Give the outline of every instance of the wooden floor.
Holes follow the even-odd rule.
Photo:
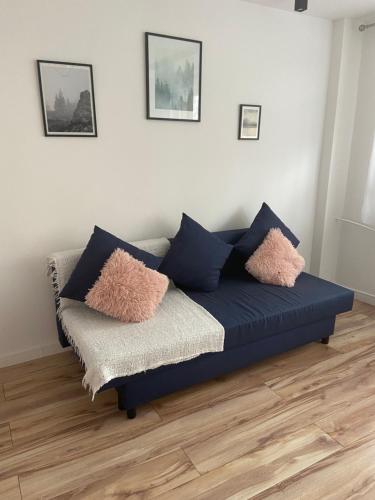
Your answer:
[[[82,372],[72,353],[68,352],[0,370],[0,499],[22,498],[107,498],[232,499],[267,498],[274,500],[317,499],[375,499],[375,307],[356,302],[353,312],[338,317],[335,335],[328,346],[316,343],[270,359],[249,368],[161,399],[138,409],[137,419],[129,420],[116,409],[116,397],[112,391],[99,394],[92,404],[81,385]]]

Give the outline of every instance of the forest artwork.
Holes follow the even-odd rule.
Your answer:
[[[260,125],[261,111],[261,106],[257,105],[247,105],[241,104],[240,109],[239,126],[238,139],[243,139],[258,140],[259,138]]]
[[[97,136],[92,71],[92,65],[44,61],[38,61],[38,68],[42,105],[45,132],[45,136]]]
[[[163,35],[146,33],[147,105],[147,118],[192,121],[200,121],[201,63],[202,42]]]

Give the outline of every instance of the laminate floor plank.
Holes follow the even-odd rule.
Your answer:
[[[242,370],[170,395],[138,408],[136,420],[127,420],[125,413],[117,410],[115,391],[106,391],[97,395],[93,403],[81,384],[82,370],[71,351],[14,366],[0,369],[0,498],[52,498],[168,498],[177,499],[204,498],[225,499],[312,500],[375,499],[375,493],[375,340],[375,307],[355,301],[354,311],[338,316],[335,333],[329,345],[314,343],[268,359]]]
[[[6,450],[12,448],[12,439],[9,424],[7,423],[5,424],[0,424],[0,454]]]
[[[127,467],[125,474],[118,470],[113,474],[98,481],[95,480],[91,483],[84,487],[79,487],[74,490],[70,490],[64,493],[58,492],[57,498],[69,498],[80,499],[101,500],[117,498],[136,499],[149,499],[161,496],[170,490],[188,482],[195,478],[199,477],[199,474],[188,459],[185,453],[182,450],[178,449],[174,451],[151,459],[134,466]],[[52,489],[48,495],[55,496]]]
[[[277,402],[270,408],[237,428],[228,429],[220,435],[206,438],[191,446],[184,447],[186,452],[200,473],[204,473],[221,466],[243,455],[251,452],[275,439],[279,439],[302,427],[311,424],[329,414],[342,410],[350,406],[351,401],[356,401],[371,396],[375,390],[375,377],[373,372],[366,372],[354,377],[348,376],[345,380],[289,400],[281,400]]]
[[[349,447],[337,452],[306,469],[301,473],[279,484],[278,487],[286,499],[311,500],[352,500],[356,499],[373,500],[375,496],[375,440],[367,441]]]
[[[365,437],[373,434],[375,437],[375,394],[363,400],[356,401],[344,410],[333,413],[315,422],[323,430],[333,437],[337,441],[344,446],[348,446],[357,441]]]
[[[60,387],[64,386],[67,384],[79,382],[81,384],[84,374],[84,373],[81,367],[78,363],[71,363],[73,364],[48,368],[33,373],[23,378],[19,377],[16,381],[3,383],[5,398],[7,400],[12,400],[21,398],[30,394],[41,393]]]
[[[345,333],[338,336],[333,336],[331,340],[330,345],[339,352],[343,353],[347,353],[356,349],[367,346],[371,347],[375,345],[375,321],[374,324]]]
[[[99,455],[107,449],[111,450],[116,447],[122,450],[120,442],[135,441],[136,437],[141,436],[160,425],[160,417],[148,404],[138,409],[137,419],[128,420],[123,412],[116,411],[109,415],[96,420],[82,429],[67,430],[59,436],[55,436],[39,443],[27,442],[19,445],[15,444],[12,449],[0,454],[0,480],[16,475],[30,475],[36,472],[45,471],[47,477],[49,468],[53,469],[59,465],[66,466],[68,470],[66,477],[68,480],[70,471],[70,464],[77,463],[81,472],[80,464],[85,462],[91,456]],[[133,453],[137,456],[141,454],[143,450],[139,449]],[[127,448],[124,443],[123,448]]]
[[[366,303],[358,300],[354,300],[352,311],[349,311],[340,315],[339,316],[339,317],[346,316],[350,316],[358,312],[368,314],[374,314],[375,312],[375,306]]]
[[[67,402],[56,407],[55,405],[45,408],[42,413],[37,413],[18,418],[12,418],[10,425],[14,444],[18,447],[28,445],[34,445],[62,436],[68,432],[82,431],[100,424],[102,418],[112,418],[124,420],[124,414],[119,413],[117,409],[117,396],[115,391],[108,390],[98,394],[93,402],[85,394],[82,398]]]
[[[260,378],[253,374],[251,370],[247,368],[213,380],[187,388],[174,394],[166,396],[152,402],[152,405],[160,415],[164,422],[172,420],[208,407],[246,393],[257,387],[261,386],[263,382]]]
[[[335,327],[335,331],[334,335],[337,336],[343,335],[347,333],[356,331],[367,326],[375,325],[375,316],[373,312],[368,314],[359,312],[348,316],[338,317],[336,321]]]
[[[56,354],[36,359],[23,363],[7,367],[0,368],[0,383],[12,382],[20,378],[24,378],[30,374],[49,368],[53,368],[73,364],[77,364],[77,358],[71,350],[69,350]]]
[[[257,414],[259,415],[280,399],[265,386],[244,395],[164,424],[124,442],[112,443],[107,437],[105,449],[98,449],[98,433],[94,432],[91,437],[92,441],[89,446],[82,440],[72,448],[72,443],[54,442],[53,447],[47,450],[43,445],[27,452],[4,455],[4,459],[0,461],[0,478],[13,475],[15,470],[22,480],[22,493],[32,496],[38,493],[48,496],[50,487],[55,492],[59,487],[71,489],[85,486],[91,482],[93,476],[100,480],[117,471],[171,451],[184,445],[191,445],[203,440],[207,436],[213,436],[238,425]],[[130,423],[137,422],[138,417]],[[126,428],[126,421],[122,429]]]
[[[266,382],[276,379],[278,377],[285,377],[293,374],[298,373],[323,361],[334,358],[339,353],[329,345],[328,346],[315,342],[269,358],[248,368],[250,374],[257,376]]]
[[[165,494],[161,498],[173,500],[177,498],[196,499],[208,499],[212,500],[234,498],[248,499],[299,472],[328,456],[341,449],[339,444],[315,426],[310,426],[275,440],[266,445],[223,466],[215,469]]]
[[[74,379],[61,385],[53,385],[40,392],[36,391],[17,399],[1,402],[0,407],[0,423],[9,422],[14,419],[31,415],[39,414],[53,407],[57,407],[62,404],[67,400],[71,401],[79,399],[83,397],[90,397],[82,387],[81,379]]]
[[[19,486],[19,482],[17,477],[12,477],[5,480],[0,481],[0,498],[6,500],[21,500],[21,494]]]
[[[290,398],[298,396],[341,380],[349,376],[353,376],[360,371],[375,368],[375,346],[367,347],[361,347],[347,353],[339,354],[330,359],[323,361],[292,375],[280,376],[275,379],[266,382],[268,386],[282,398]]]
[[[300,500],[298,499],[287,499],[283,493],[283,492],[278,490],[278,485],[275,486],[270,488],[258,494],[251,497],[251,500]]]

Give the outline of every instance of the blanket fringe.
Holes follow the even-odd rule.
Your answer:
[[[61,316],[61,306],[60,289],[58,275],[56,268],[56,263],[54,259],[50,258],[48,258],[47,265],[47,275],[51,278],[57,310],[57,314],[60,320],[62,319]]]
[[[86,367],[85,363],[73,338],[69,333],[68,329],[65,323],[63,318],[62,311],[63,310],[60,295],[60,285],[55,260],[52,258],[48,258],[47,267],[47,274],[51,279],[54,295],[56,306],[57,316],[60,322],[64,334],[68,340],[75,353],[79,359],[81,365],[86,371]],[[82,385],[86,391],[88,387],[93,401],[95,395],[93,391],[86,381],[84,376],[82,381]]]

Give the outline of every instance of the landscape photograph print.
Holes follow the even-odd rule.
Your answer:
[[[37,60],[41,99],[45,136],[97,137],[92,65],[84,64]]]
[[[241,104],[239,114],[239,124],[238,139],[253,140],[259,140],[260,125],[261,113],[261,105],[251,105]]]
[[[147,100],[147,119],[159,119],[189,121],[200,121],[201,99],[201,72],[202,42],[193,40],[151,33],[146,33],[146,78]]]

